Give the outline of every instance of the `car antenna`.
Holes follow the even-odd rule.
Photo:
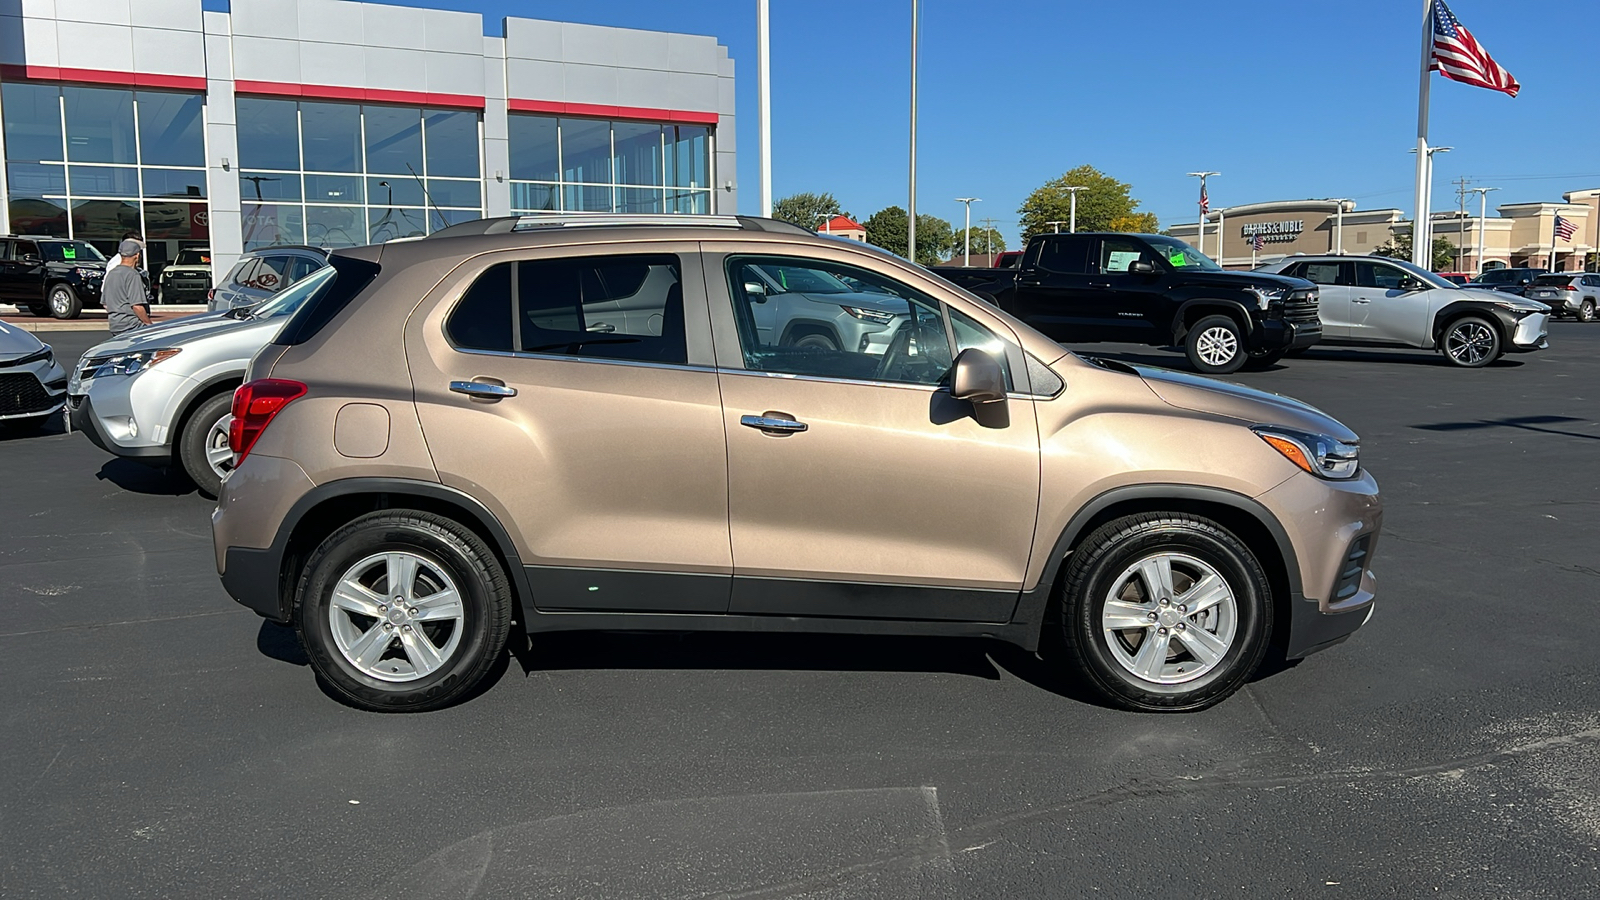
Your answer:
[[[423,192],[425,199],[435,214],[439,215],[442,227],[447,227],[449,224],[432,199],[431,195],[423,181],[417,174],[408,161],[406,164],[408,170]]]

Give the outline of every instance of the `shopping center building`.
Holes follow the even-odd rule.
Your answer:
[[[244,250],[287,242],[336,248],[425,234],[457,221],[540,210],[699,214],[735,211],[733,61],[716,38],[517,18],[503,19],[488,37],[480,14],[333,0],[232,0],[230,13],[203,11],[201,0],[0,0],[0,233],[48,234],[83,239],[108,252],[126,231],[143,234],[153,268],[173,259],[180,248],[209,247],[221,272]]]
[[[1411,233],[1413,223],[1398,209],[1360,210],[1352,200],[1287,200],[1212,209],[1201,241],[1196,221],[1173,225],[1170,232],[1230,268],[1239,269],[1276,261],[1288,255],[1339,253],[1366,255],[1393,243],[1396,238]],[[1477,210],[1437,212],[1431,217],[1434,237],[1446,239],[1458,248],[1456,270],[1473,274],[1484,268],[1527,266],[1573,272],[1595,266],[1594,252],[1600,247],[1600,188],[1565,192],[1561,202],[1513,202],[1487,208],[1485,217],[1476,216]],[[1570,240],[1557,236],[1554,221],[1558,215],[1577,229]],[[1481,266],[1478,251],[1481,240],[1483,250]],[[1261,248],[1254,248],[1259,233]]]

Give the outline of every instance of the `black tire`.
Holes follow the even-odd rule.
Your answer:
[[[1185,338],[1185,352],[1192,367],[1202,374],[1229,374],[1242,368],[1248,357],[1243,334],[1238,324],[1226,315],[1211,315],[1201,319],[1190,328]]]
[[[840,349],[836,341],[828,334],[817,332],[810,332],[791,338],[790,346],[801,348],[812,348],[836,351]]]
[[[188,418],[178,442],[178,456],[184,471],[203,495],[215,500],[220,492],[223,475],[215,470],[208,459],[208,453],[212,450],[213,428],[224,421],[231,413],[232,393],[222,393],[203,401]],[[231,462],[224,469],[231,469]]]
[[[76,293],[69,285],[59,284],[50,289],[47,306],[49,314],[58,319],[77,319],[82,312],[82,304]]]
[[[1590,323],[1596,321],[1596,306],[1594,301],[1590,300],[1584,300],[1581,304],[1576,316],[1579,322]]]
[[[1288,352],[1287,348],[1283,348],[1272,351],[1256,352],[1250,353],[1243,368],[1256,371],[1268,369],[1277,364]]]
[[[1289,348],[1285,350],[1283,355],[1290,358],[1299,358],[1312,348],[1308,347],[1299,347]]]
[[[1069,665],[1109,703],[1128,710],[1160,712],[1196,711],[1215,705],[1241,687],[1262,664],[1274,626],[1270,584],[1258,560],[1244,543],[1213,521],[1185,514],[1146,513],[1113,520],[1090,534],[1072,554],[1059,603]],[[1167,605],[1151,604],[1164,617],[1141,630],[1108,632],[1101,618],[1113,590],[1126,584],[1132,567],[1166,554],[1170,562],[1168,580],[1174,589]],[[1204,573],[1207,566],[1231,591],[1231,611],[1226,601],[1217,603],[1215,621],[1209,611],[1186,618],[1174,611],[1187,589],[1199,584],[1199,579],[1180,581],[1180,573]],[[1167,651],[1157,662],[1168,684],[1136,675],[1116,654],[1125,653],[1138,665],[1137,649],[1147,638],[1167,641]],[[1232,638],[1210,667],[1188,649],[1203,629],[1215,641],[1231,616]],[[1183,665],[1191,664],[1204,670],[1198,675],[1183,675]],[[1125,643],[1131,635],[1145,635],[1136,646]],[[1118,592],[1119,603],[1132,595]],[[1157,639],[1157,628],[1166,628]]]
[[[37,304],[32,304],[27,306],[28,311],[35,317],[49,317],[51,311],[48,303],[41,303]]]
[[[358,708],[383,712],[419,712],[442,708],[460,699],[477,686],[506,647],[514,599],[507,577],[489,547],[471,530],[448,518],[420,511],[389,510],[368,513],[336,530],[312,553],[301,578],[295,599],[294,624],[312,667],[335,696]],[[405,681],[383,680],[359,670],[338,646],[330,619],[334,590],[346,574],[372,556],[387,552],[405,553],[442,572],[455,586],[462,614],[451,626],[461,632],[452,652],[432,671]],[[407,658],[400,646],[398,629],[384,644],[403,661]],[[382,620],[372,619],[371,628],[383,627]]]
[[[1501,337],[1494,323],[1481,316],[1469,315],[1454,320],[1446,326],[1439,345],[1447,361],[1460,367],[1475,368],[1485,366],[1502,355]]]

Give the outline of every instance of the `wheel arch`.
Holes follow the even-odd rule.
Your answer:
[[[366,513],[390,510],[413,510],[432,513],[453,520],[477,534],[494,554],[517,595],[518,604],[525,605],[530,594],[525,571],[509,533],[486,506],[467,493],[440,483],[401,478],[365,477],[326,482],[309,491],[292,506],[281,525],[273,545],[278,557],[279,592],[277,616],[268,616],[282,622],[290,621],[294,599],[305,564],[316,547],[339,527]]]
[[[1473,316],[1487,320],[1495,330],[1504,349],[1511,336],[1507,330],[1506,324],[1494,310],[1480,301],[1456,301],[1441,308],[1434,318],[1434,325],[1432,331],[1432,346],[1436,349],[1440,347],[1443,336],[1451,326],[1464,317]]]
[[[1184,301],[1175,312],[1172,321],[1172,333],[1173,343],[1181,345],[1191,328],[1201,319],[1209,315],[1218,314],[1225,315],[1234,320],[1247,339],[1252,331],[1252,321],[1248,310],[1241,302],[1212,296],[1195,298]]]
[[[833,340],[836,346],[843,348],[846,344],[834,324],[823,320],[806,318],[790,320],[779,339],[780,345],[785,345],[808,334],[822,334]]]
[[[181,405],[169,433],[168,444],[176,448],[191,418],[201,405],[215,396],[225,391],[231,393],[243,383],[243,373],[217,376],[200,385]]]

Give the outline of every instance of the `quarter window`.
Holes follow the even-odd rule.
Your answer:
[[[1042,242],[1038,263],[1039,267],[1052,272],[1064,274],[1086,274],[1088,251],[1090,238],[1064,237]]]
[[[527,261],[494,265],[476,280],[453,310],[446,324],[446,333],[459,348],[677,364],[688,362],[680,260],[674,255],[652,254]]]

